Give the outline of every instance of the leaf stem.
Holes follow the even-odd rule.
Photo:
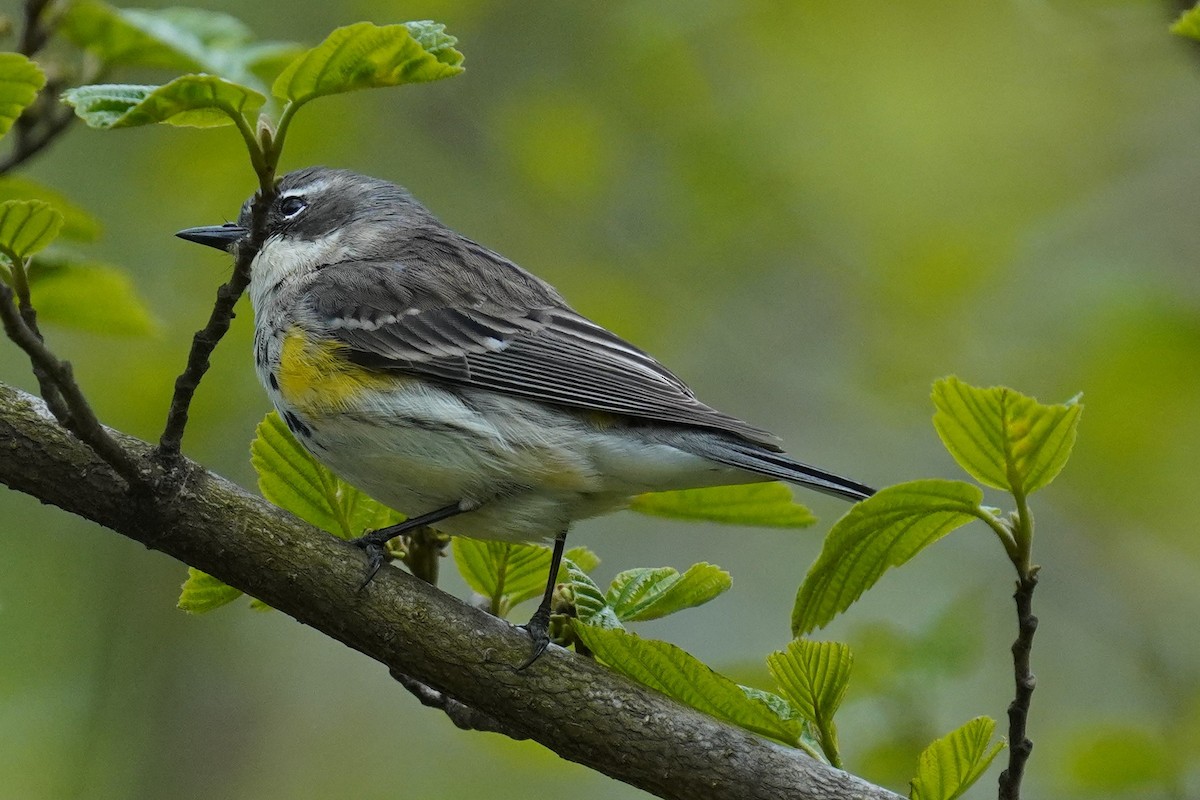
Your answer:
[[[822,749],[830,764],[837,769],[842,769],[843,765],[838,746],[837,736],[831,719],[821,720],[822,714],[818,714],[817,727]]]
[[[302,104],[290,100],[283,108],[267,156],[268,161],[273,167],[277,165],[282,152],[283,145],[292,120]]]
[[[803,751],[815,760],[819,762],[826,762],[826,756],[819,750],[800,738],[794,742],[795,746]],[[577,644],[577,648],[581,645]]]
[[[981,508],[976,508],[972,512],[979,519],[987,524],[997,536],[1010,559],[1016,565],[1021,560],[1020,551],[1017,539],[1012,530],[999,519]]]
[[[252,167],[257,175],[261,178],[268,170],[266,155],[261,147],[253,129],[244,115],[230,105],[223,105],[219,107],[233,120],[239,132],[242,136],[246,144]]]
[[[435,531],[427,526],[415,529],[408,538],[407,554],[403,560],[413,575],[430,584],[436,586],[438,581],[441,555],[443,551],[444,541]]]

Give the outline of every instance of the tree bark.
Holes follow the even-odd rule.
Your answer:
[[[513,671],[528,655],[529,638],[506,622],[465,604],[398,569],[384,569],[364,593],[357,591],[366,565],[362,551],[307,524],[185,459],[171,475],[161,475],[150,491],[129,492],[124,481],[89,449],[55,422],[40,400],[0,383],[0,483],[91,520],[211,574],[400,673],[489,718],[514,735],[532,738],[562,756],[661,797],[682,800],[837,800],[853,798],[894,800],[900,796],[816,761],[803,754],[707,716],[611,672],[591,660],[555,647],[524,672]],[[153,449],[149,444],[114,431],[112,435],[140,463],[149,464]]]

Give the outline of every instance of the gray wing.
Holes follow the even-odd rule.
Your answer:
[[[388,262],[343,263],[320,271],[306,293],[310,311],[350,350],[350,359],[369,368],[393,370],[449,383],[486,389],[562,406],[602,411],[639,419],[705,427],[723,431],[778,451],[778,437],[701,403],[688,386],[648,354],[568,308],[552,289],[509,262],[492,262],[508,270],[525,285],[501,298],[464,287],[452,290],[419,269]]]

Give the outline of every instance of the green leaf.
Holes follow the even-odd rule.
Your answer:
[[[892,486],[857,504],[836,523],[826,538],[822,551],[810,569],[798,592],[792,618],[792,634],[798,637],[826,624],[847,608],[875,583],[888,568],[903,564],[927,546],[974,518],[987,518],[989,513],[981,507],[982,491],[976,486],[960,481],[938,480],[920,480]]]
[[[8,132],[26,107],[32,103],[46,82],[45,76],[40,67],[23,55],[16,53],[0,53],[0,137]]]
[[[28,274],[31,291],[40,321],[75,329],[110,335],[147,336],[157,332],[158,324],[137,291],[129,275],[116,266],[85,260],[51,249],[39,256]]]
[[[200,58],[203,49],[198,37],[192,32],[174,25],[159,12],[136,9],[119,9],[97,0],[75,0],[61,21],[61,30],[66,36],[107,65],[160,68],[186,71],[202,69]],[[206,13],[193,9],[186,9],[195,13]]]
[[[369,88],[378,88],[440,79],[461,73],[462,54],[453,47],[457,39],[444,33],[444,26],[425,21],[397,25],[379,26],[364,22],[336,29],[320,44],[299,56],[278,76],[272,88],[273,94],[298,106],[318,97]]]
[[[702,605],[728,589],[731,584],[730,575],[719,567],[702,562],[692,566],[682,575],[673,568],[641,568],[624,571],[616,576],[607,594],[607,602],[622,621],[641,621],[659,618],[683,609]]]
[[[791,492],[784,484],[777,482],[760,483],[673,491],[639,495],[632,500],[630,509],[644,514],[681,519],[700,520],[743,525],[792,528],[809,526],[817,520],[806,507],[794,501]]]
[[[572,586],[577,619],[581,624],[605,628],[624,629],[621,622],[607,602],[604,594],[596,583],[578,566],[568,560],[567,565],[567,574]]]
[[[785,650],[772,653],[767,659],[768,668],[778,684],[783,695],[804,718],[821,725],[831,722],[845,695],[853,662],[852,654],[848,645],[836,642],[821,642],[797,638],[789,643]]]
[[[255,438],[251,446],[251,461],[258,475],[259,490],[266,499],[330,533],[345,539],[358,537],[368,530],[384,527],[402,520],[403,516],[372,499],[339,478],[319,463],[297,442],[276,412],[272,411],[257,425]]]
[[[463,577],[475,592],[490,599],[490,612],[502,616],[519,603],[542,595],[546,586],[552,553],[551,548],[545,546],[471,539],[466,537],[454,537],[451,541],[453,555]],[[563,555],[573,560],[585,571],[594,568],[599,560],[589,549],[581,547],[572,549]]]
[[[934,384],[933,400],[937,410],[934,416],[934,425],[944,444],[963,468],[981,483],[1022,495],[1028,495],[1050,483],[1063,468],[1073,447],[1082,406],[1076,398],[1059,405],[1046,405],[1005,387],[979,389],[950,376]]]
[[[100,237],[101,229],[99,221],[83,208],[76,205],[61,193],[23,177],[9,174],[0,178],[0,202],[11,200],[41,200],[47,202],[64,216],[63,226],[59,233],[61,237],[78,241],[93,241]]]
[[[182,587],[181,593],[177,603],[178,608],[188,613],[199,614],[208,612],[232,602],[242,595],[242,592],[195,568],[188,567],[188,576]]]
[[[302,50],[297,45],[279,42],[254,42],[251,30],[235,17],[214,11],[178,7],[152,10],[115,8],[97,0],[78,0],[71,5],[62,22],[62,29],[65,34],[108,66],[137,66],[209,73],[259,88],[265,76],[273,76]]]
[[[90,127],[103,129],[133,127],[158,123],[189,127],[215,127],[232,124],[237,117],[246,118],[254,115],[267,99],[254,89],[210,75],[185,75],[161,86],[119,85],[115,84],[83,86],[67,90],[61,97]]]
[[[995,725],[994,721],[986,717],[978,717],[929,745],[920,755],[917,776],[912,780],[910,800],[953,800],[959,797],[981,776],[1004,746],[1003,740],[989,747]]]
[[[0,251],[10,258],[21,261],[43,249],[56,238],[63,224],[63,216],[48,203],[38,200],[8,200],[0,204]]]
[[[768,656],[767,664],[783,695],[802,717],[812,722],[819,735],[821,747],[835,766],[840,764],[834,715],[843,701],[848,685],[853,660],[849,645],[835,642],[820,642],[798,639],[790,642],[785,651],[777,651]]]
[[[1176,21],[1170,26],[1170,32],[1174,34],[1197,40],[1200,40],[1200,2],[1197,5],[1190,9],[1184,11]]]
[[[714,671],[694,657],[670,643],[643,639],[619,629],[608,629],[586,625],[576,625],[574,630],[596,657],[620,673],[710,715],[768,737],[794,745],[801,735],[802,725],[797,718],[785,718],[778,712],[779,706],[747,693],[743,687]]]

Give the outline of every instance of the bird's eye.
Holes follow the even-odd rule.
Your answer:
[[[297,216],[307,208],[307,204],[304,199],[298,196],[290,196],[282,199],[279,207],[282,215],[286,218],[291,219]]]

